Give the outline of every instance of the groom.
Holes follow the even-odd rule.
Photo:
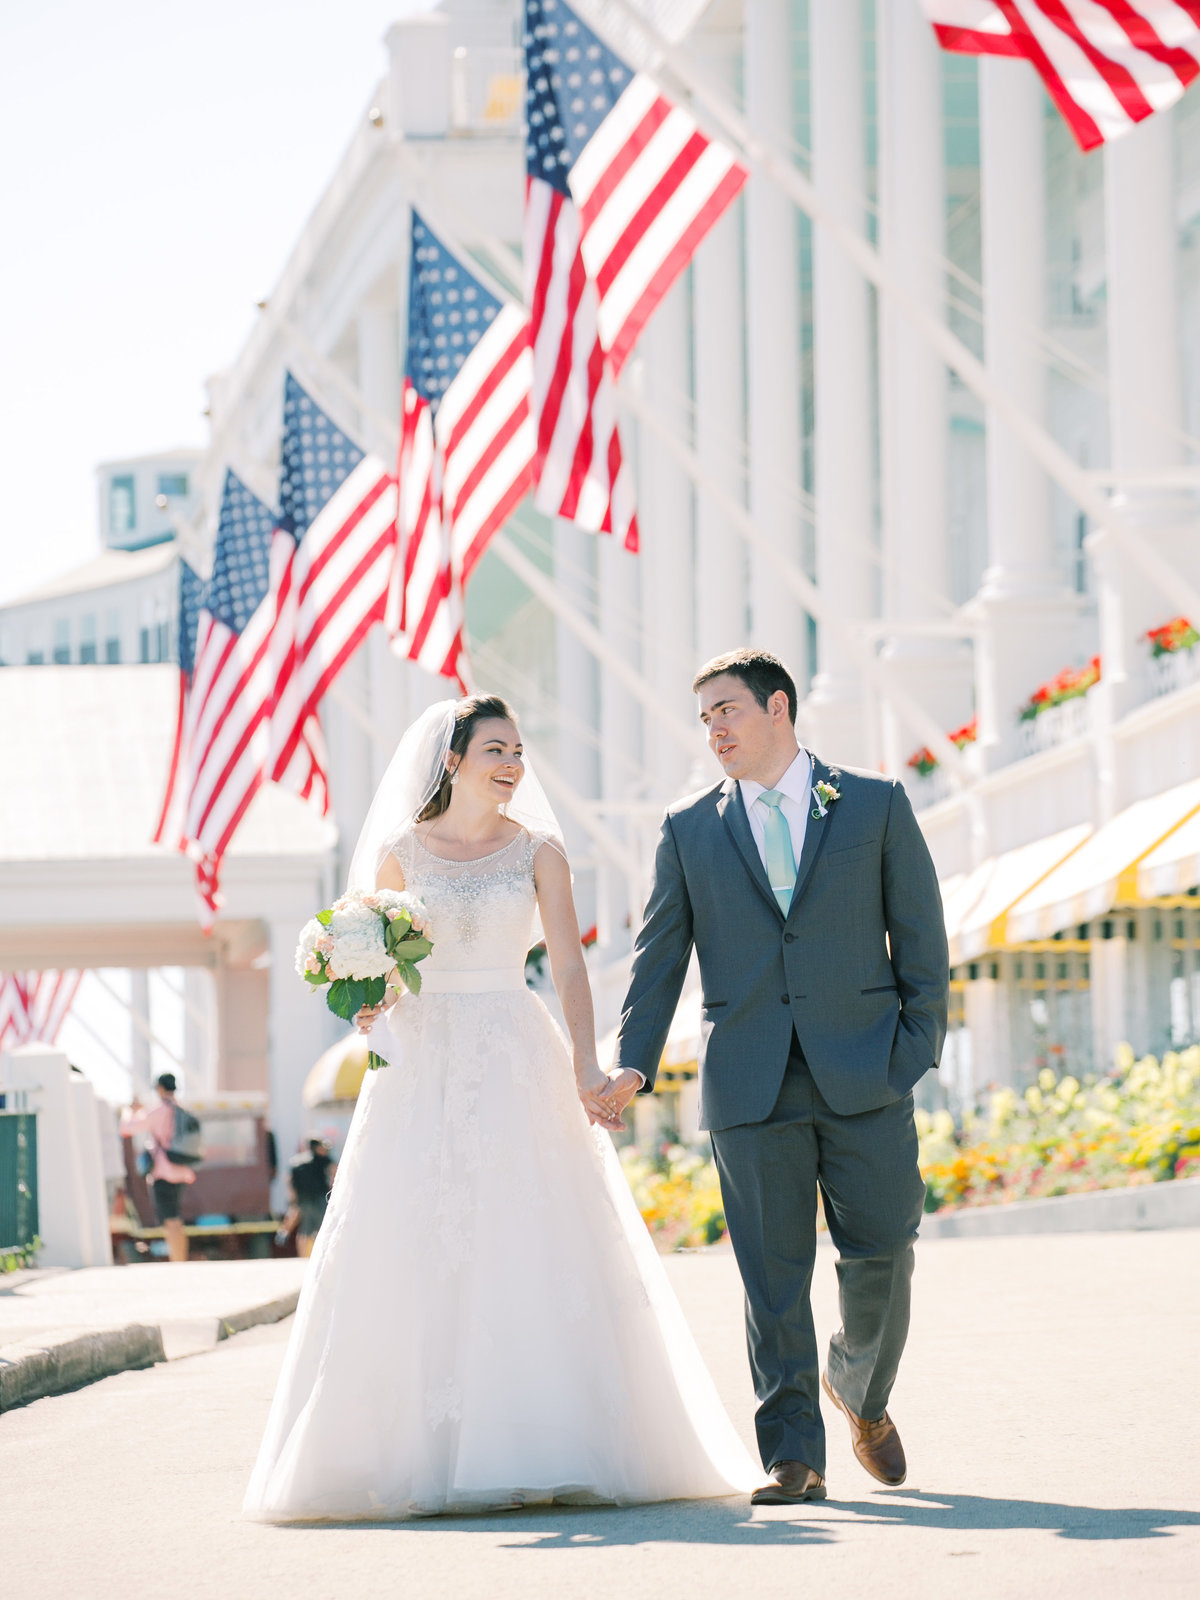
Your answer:
[[[623,1107],[642,1080],[650,1091],[695,945],[702,977],[701,1126],[711,1133],[732,1244],[745,1287],[748,1344],[757,1397],[756,1434],[769,1481],[752,1496],[755,1503],[786,1504],[824,1498],[825,1441],[818,1386],[847,1418],[857,1459],[877,1480],[897,1486],[907,1473],[902,1443],[886,1409],[908,1330],[914,1242],[923,1207],[911,1089],[938,1060],[947,1022],[948,946],[935,871],[902,785],[871,772],[828,767],[796,742],[796,686],[781,661],[766,652],[746,649],[719,656],[702,668],[693,684],[709,743],[727,775],[723,783],[671,806],[664,820],[651,888],[622,1017],[611,1098]],[[842,1327],[833,1337],[821,1374],[810,1304],[818,1188],[837,1257]]]

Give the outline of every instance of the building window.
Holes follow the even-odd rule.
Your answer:
[[[97,641],[96,618],[94,614],[85,614],[80,620],[80,634],[79,663],[84,664],[95,664],[97,660]]]
[[[69,664],[71,659],[70,624],[68,619],[57,619],[54,624],[53,635],[54,640],[52,657],[55,664]]]
[[[186,498],[189,487],[188,477],[186,473],[163,473],[158,475],[157,484],[157,494],[169,498]]]
[[[119,664],[121,659],[120,652],[120,640],[116,637],[108,637],[105,642],[105,654],[104,658],[106,664]]]
[[[149,663],[151,659],[151,630],[144,626],[139,629],[139,639],[140,645],[139,658],[142,663]]]
[[[107,664],[118,664],[121,658],[120,643],[121,620],[119,610],[111,609],[106,613],[105,634],[104,659]]]
[[[40,665],[44,664],[44,652],[40,651],[31,651],[27,653],[26,663],[30,665]]]
[[[131,474],[111,478],[109,486],[109,512],[110,534],[117,536],[133,532],[136,526],[135,505],[135,479]]]

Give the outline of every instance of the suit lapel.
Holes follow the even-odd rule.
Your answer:
[[[809,751],[812,762],[812,776],[807,820],[803,847],[797,869],[796,883],[788,914],[789,921],[794,917],[832,824],[835,806],[828,806],[824,817],[812,814],[819,809],[812,792],[819,781],[832,782],[836,788],[836,769],[832,769]]]
[[[717,806],[717,811],[751,878],[765,899],[782,921],[783,915],[773,893],[752,832],[736,780],[727,779],[723,787],[722,797]]]

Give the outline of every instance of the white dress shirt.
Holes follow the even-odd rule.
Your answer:
[[[774,788],[783,795],[780,811],[788,823],[794,860],[798,869],[804,842],[809,813],[812,807],[812,761],[807,751],[801,747],[795,759]],[[766,867],[766,847],[765,832],[767,807],[757,803],[759,797],[767,791],[767,786],[752,780],[739,780],[742,799],[760,857]]]

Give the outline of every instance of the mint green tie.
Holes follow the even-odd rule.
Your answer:
[[[765,829],[766,865],[769,883],[783,914],[787,916],[791,902],[797,874],[789,824],[780,809],[783,796],[777,789],[763,792],[757,799],[767,807]]]

